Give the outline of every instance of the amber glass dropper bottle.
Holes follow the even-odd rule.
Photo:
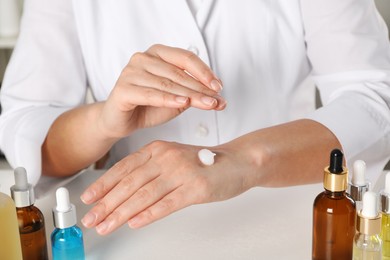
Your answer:
[[[22,167],[19,167],[14,170],[15,178],[15,185],[11,187],[11,195],[15,203],[17,216],[19,225],[19,230],[21,242],[23,258],[25,260],[44,260],[48,259],[47,245],[46,238],[44,218],[43,214],[38,208],[34,206],[35,199],[32,185],[28,183],[26,170]]]
[[[312,260],[329,260],[352,259],[353,243],[355,232],[355,226],[356,208],[355,203],[346,192],[348,179],[348,170],[343,166],[343,154],[339,149],[333,149],[330,155],[330,165],[324,169],[324,180],[323,182],[325,191],[319,194],[314,201],[313,210],[313,227],[312,250]]]

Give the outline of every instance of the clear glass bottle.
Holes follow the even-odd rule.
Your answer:
[[[377,195],[373,192],[366,192],[363,197],[363,206],[362,210],[358,213],[357,217],[356,230],[356,234],[354,239],[353,254],[353,260],[382,260],[382,241],[380,237],[381,227],[381,217],[378,211],[377,206]]]
[[[0,192],[0,234],[1,238],[0,247],[0,259],[15,260],[21,260],[22,258],[21,244],[18,229],[17,217],[15,207],[14,201],[9,196],[5,194]]]
[[[83,240],[83,235],[81,229],[76,225],[77,223],[76,210],[74,205],[70,203],[69,198],[69,193],[66,188],[60,187],[56,192],[57,206],[53,210],[53,217],[55,229],[51,234],[52,252],[53,260],[65,260],[69,259],[76,260],[84,260],[85,258]]]
[[[324,169],[324,187],[325,191],[319,194],[314,201],[313,210],[313,225],[312,248],[312,259],[319,260],[329,260],[352,259],[353,240],[355,233],[355,223],[356,211],[355,202],[351,199],[347,193],[348,172],[346,168],[342,166],[343,162],[343,155],[340,150],[334,149],[330,155],[330,165]]]
[[[353,200],[355,201],[356,205],[356,211],[359,212],[362,208],[362,200],[364,193],[368,191],[370,187],[370,182],[365,178],[366,170],[366,166],[365,162],[361,160],[356,160],[353,165],[353,169],[351,181],[348,186],[348,192]]]
[[[11,187],[11,194],[16,206],[22,250],[23,258],[25,260],[47,260],[48,256],[47,247],[44,216],[38,208],[34,206],[35,199],[32,185],[28,183],[26,170],[22,167],[19,167],[14,170],[15,178],[15,185]]]
[[[382,221],[381,222],[381,228],[382,250],[382,254],[383,260],[390,260],[390,172],[386,174],[385,184],[385,188],[380,192],[381,210]]]

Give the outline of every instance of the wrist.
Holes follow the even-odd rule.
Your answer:
[[[236,157],[236,163],[239,164],[239,173],[242,177],[242,182],[245,189],[248,189],[259,186],[267,186],[267,177],[266,172],[272,158],[270,150],[264,145],[262,143],[256,142],[248,135],[244,135],[227,143],[223,145],[225,149]]]

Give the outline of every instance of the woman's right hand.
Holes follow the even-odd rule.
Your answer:
[[[143,53],[136,53],[131,57],[130,61],[123,70],[103,108],[97,123],[100,130],[106,137],[113,138],[125,137],[137,129],[155,126],[163,123],[175,117],[190,106],[206,110],[221,110],[225,108],[226,102],[218,93],[222,88],[221,82],[207,65],[195,54],[187,50],[161,45],[154,45]]]

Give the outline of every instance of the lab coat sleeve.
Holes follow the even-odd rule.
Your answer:
[[[2,115],[0,117],[0,147],[12,167],[21,166],[27,168],[29,183],[37,184],[41,174],[41,146],[53,121],[65,111],[82,103],[85,99],[86,87],[86,76],[72,11],[72,1],[66,0],[25,0],[24,9],[21,25],[20,35],[5,74],[1,92]]]
[[[358,1],[354,0],[301,0],[301,7],[307,46],[307,54],[313,68],[312,73],[315,82],[319,89],[324,106],[311,114],[309,118],[319,122],[324,125],[334,133],[341,143],[347,162],[348,169],[352,169],[353,162],[358,159],[366,161],[368,177],[372,180],[376,180],[390,156],[390,48],[387,28],[377,11],[373,0]]]

